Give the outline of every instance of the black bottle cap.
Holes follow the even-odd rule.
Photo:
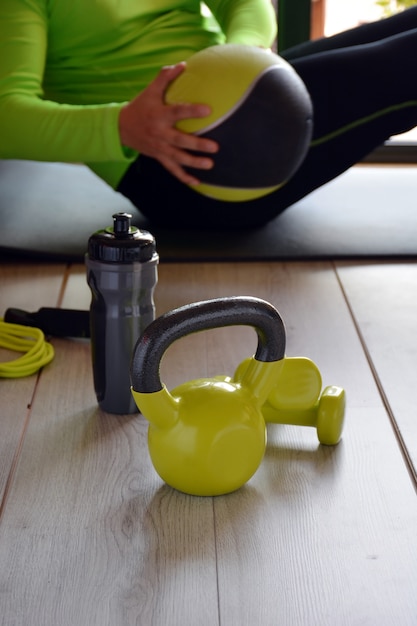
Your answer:
[[[127,213],[117,213],[113,215],[113,226],[98,231],[91,236],[88,241],[88,256],[90,260],[101,261],[107,263],[120,263],[145,262],[151,260],[156,252],[156,244],[155,239],[152,234],[145,230],[141,230],[131,225],[132,216]]]

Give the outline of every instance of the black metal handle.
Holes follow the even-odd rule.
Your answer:
[[[286,335],[283,321],[279,313],[270,303],[255,297],[229,297],[193,303],[168,312],[154,320],[145,330],[135,346],[131,366],[132,387],[138,393],[155,393],[163,388],[159,373],[161,360],[168,347],[176,340],[192,333],[215,328],[238,325],[252,326],[256,330],[258,337],[258,344],[255,357],[258,361],[269,362],[281,360],[285,355]]]

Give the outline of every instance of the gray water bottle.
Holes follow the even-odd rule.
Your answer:
[[[90,312],[91,346],[95,390],[99,407],[106,412],[117,414],[136,413],[137,409],[130,390],[130,366],[133,350],[138,339],[146,327],[155,317],[153,294],[157,281],[157,271],[158,257],[155,240],[151,233],[131,226],[131,215],[127,213],[118,213],[113,216],[113,226],[106,228],[95,233],[89,238],[86,258],[87,280],[92,293]]]

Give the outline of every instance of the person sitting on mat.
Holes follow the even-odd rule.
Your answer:
[[[417,50],[417,6],[394,16],[326,38],[308,42],[281,52],[305,83],[314,107],[314,132],[308,152],[297,172],[283,187],[266,196],[245,202],[224,202],[203,196],[192,189],[199,181],[184,168],[209,169],[220,146],[210,140],[182,132],[174,126],[182,118],[207,116],[209,110],[205,104],[164,104],[164,94],[169,84],[184,70],[184,61],[200,49],[227,42],[270,48],[276,35],[276,16],[270,0],[207,0],[206,4],[218,22],[202,14],[200,0],[100,0],[0,0],[0,158],[84,163],[128,199],[157,226],[186,228],[232,228],[261,226],[310,192],[344,172],[393,135],[407,131],[417,125],[417,83],[414,79]]]

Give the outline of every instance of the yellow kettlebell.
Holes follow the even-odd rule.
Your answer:
[[[284,362],[286,337],[284,324],[278,311],[269,303],[254,297],[229,297],[194,303],[169,312],[154,320],[145,330],[135,347],[131,365],[132,394],[139,409],[149,422],[148,443],[151,459],[156,471],[165,482],[178,490],[192,495],[209,496],[225,494],[236,490],[248,481],[258,468],[264,456],[266,444],[266,426],[262,411],[262,407],[279,378]],[[224,376],[189,381],[169,392],[160,379],[160,362],[166,350],[175,340],[192,333],[208,329],[236,325],[249,325],[257,331],[258,343],[255,356],[249,359],[243,375],[237,380]]]

